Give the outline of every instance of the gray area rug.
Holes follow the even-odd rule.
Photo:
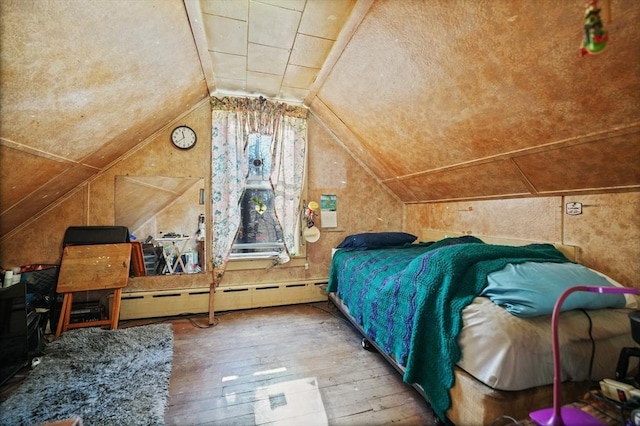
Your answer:
[[[167,402],[173,352],[173,330],[171,324],[155,324],[116,330],[105,330],[98,328],[86,328],[67,331],[45,347],[41,363],[31,372],[20,386],[0,407],[0,425],[36,425],[77,416],[82,418],[85,426],[100,425],[164,425],[164,413]]]

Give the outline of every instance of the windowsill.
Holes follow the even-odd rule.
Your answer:
[[[257,259],[253,260],[249,259],[243,259],[241,260],[230,260],[227,264],[226,271],[258,269],[265,269],[273,265],[273,259]],[[307,262],[306,257],[292,257],[290,261],[285,264],[277,265],[278,268],[303,267]]]

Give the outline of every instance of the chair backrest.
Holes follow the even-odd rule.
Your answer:
[[[128,227],[124,226],[72,226],[67,228],[63,240],[63,248],[70,245],[88,245],[103,244],[126,243],[130,242],[129,232]]]

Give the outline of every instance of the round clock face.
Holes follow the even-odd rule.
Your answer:
[[[171,134],[171,140],[174,145],[178,148],[183,149],[189,149],[195,146],[197,139],[195,131],[189,127],[182,125],[184,126],[179,126],[174,129]]]

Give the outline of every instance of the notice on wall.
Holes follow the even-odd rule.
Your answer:
[[[335,195],[324,194],[320,196],[321,223],[322,228],[337,228],[337,196]]]

